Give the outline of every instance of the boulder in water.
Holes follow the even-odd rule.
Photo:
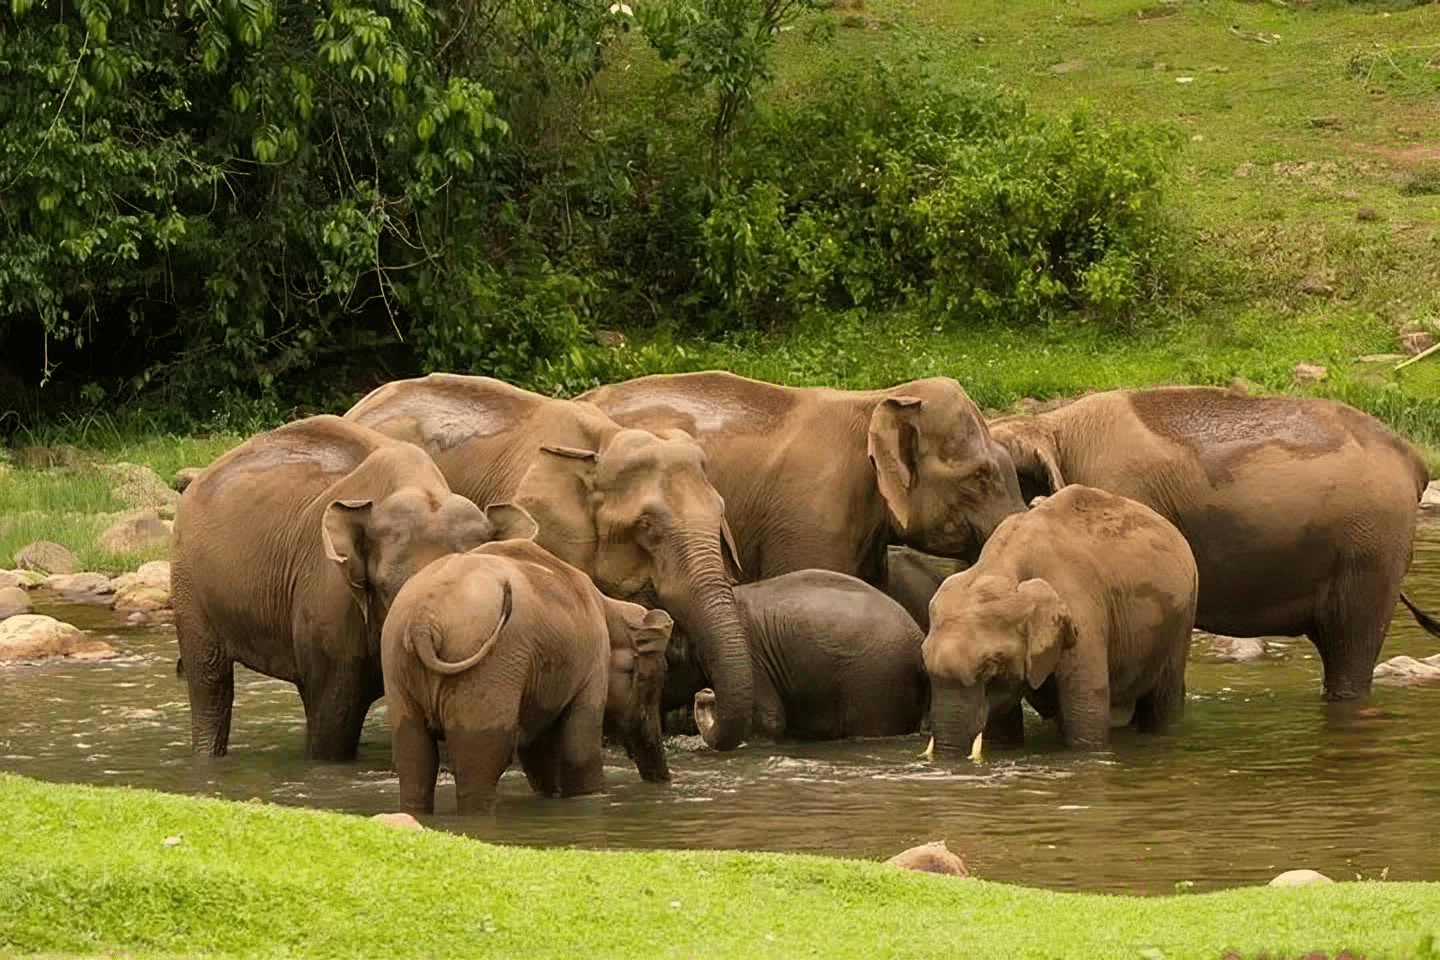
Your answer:
[[[945,840],[938,840],[908,849],[891,858],[886,862],[899,866],[933,873],[951,875],[967,875],[968,871],[960,857],[949,851]]]
[[[104,658],[115,655],[115,649],[103,641],[86,637],[77,627],[48,616],[35,614],[22,614],[0,621],[0,661],[16,659],[35,659],[60,656],[88,659]]]

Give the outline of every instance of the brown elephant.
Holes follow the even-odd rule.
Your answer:
[[[603,789],[602,733],[607,732],[623,743],[646,781],[668,781],[659,707],[672,620],[666,612],[604,597],[587,576],[526,539],[492,543],[438,560],[410,580],[397,597],[381,637],[381,655],[395,766],[400,779],[401,809],[410,814],[433,814],[440,737],[447,741],[460,814],[492,813],[498,779],[517,753],[532,788],[539,794],[573,796]]]
[[[753,698],[750,662],[726,562],[726,550],[733,552],[722,499],[707,479],[704,453],[691,437],[672,431],[663,436],[620,427],[590,404],[547,398],[489,378],[436,374],[424,378],[390,383],[372,392],[347,412],[347,418],[426,448],[454,490],[479,504],[513,500],[531,512],[541,528],[535,542],[590,576],[606,595],[667,610],[689,640],[684,654],[694,658],[717,692],[720,712],[715,747],[729,750],[743,741]]]
[[[933,378],[869,392],[787,387],[716,372],[650,376],[596,389],[580,398],[596,404],[621,425],[651,430],[680,429],[696,437],[708,456],[709,477],[727,504],[727,517],[736,535],[744,579],[760,580],[807,568],[830,569],[879,584],[883,578],[886,544],[894,540],[940,556],[971,558],[1003,518],[1025,509],[1007,451],[992,440],[977,408],[954,379]]]
[[[390,604],[406,579],[434,559],[496,538],[533,534],[534,522],[523,510],[503,503],[484,511],[453,492],[423,450],[334,416],[316,416],[258,434],[222,456],[185,489],[176,521],[172,581],[181,670],[189,687],[193,752],[218,756],[227,752],[233,699],[234,663],[297,684],[307,719],[306,755],[317,760],[353,760],[367,709],[383,692],[379,655],[380,631]]]
[[[1098,487],[1148,505],[1174,524],[1189,541],[1199,568],[1201,587],[1196,619],[1201,629],[1232,636],[1307,635],[1322,658],[1326,699],[1341,700],[1366,694],[1410,556],[1418,499],[1427,482],[1427,469],[1413,448],[1378,421],[1339,402],[1318,399],[1249,396],[1206,386],[1098,393],[1033,417],[1011,417],[991,423],[993,436],[1010,450],[1027,496],[1052,492],[1070,482]]]
[[[751,725],[752,738],[812,740],[903,735],[919,729],[927,702],[928,682],[920,652],[924,634],[904,608],[884,593],[854,577],[827,570],[803,570],[735,588],[735,596],[745,616],[755,682],[755,710]],[[713,691],[701,690],[694,696],[694,715],[700,735],[708,741],[713,727]]]
[[[1023,742],[1022,698],[1028,699],[1044,717],[1056,719],[1067,746],[1094,748],[1106,746],[1113,715],[1117,712],[1144,732],[1160,731],[1184,709],[1184,671],[1197,595],[1197,571],[1189,546],[1174,526],[1145,505],[1095,489],[1074,484],[1000,525],[972,567],[945,580],[932,600],[923,657],[931,683],[931,725],[936,759],[962,757],[982,730],[1006,742]]]

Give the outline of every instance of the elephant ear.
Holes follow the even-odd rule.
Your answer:
[[[1031,428],[1022,421],[1008,420],[991,425],[991,436],[1005,448],[1013,461],[1024,499],[1028,503],[1037,496],[1053,495],[1067,484],[1058,464],[1053,439],[1042,431]]]
[[[509,503],[497,503],[485,507],[485,515],[491,525],[491,540],[534,540],[538,532],[538,524],[528,511],[517,505]]]
[[[373,504],[371,500],[336,500],[328,505],[323,515],[322,536],[326,557],[340,565],[348,586],[364,618],[368,621],[368,579],[365,554],[368,526],[370,522]]]
[[[584,571],[592,569],[597,536],[592,498],[598,455],[593,451],[560,446],[542,445],[519,485],[513,502],[530,515],[537,527],[535,542],[559,558]]]
[[[633,642],[636,654],[663,653],[667,648],[673,629],[673,620],[666,611],[659,609],[648,609],[637,603],[605,598],[606,604],[612,614],[617,615],[623,625],[624,635]]]
[[[732,578],[738,582],[744,579],[744,572],[740,560],[740,555],[731,530],[722,512],[721,521],[721,531],[722,545],[728,565],[732,567]]]
[[[919,464],[919,431],[918,422],[922,401],[914,396],[886,397],[877,406],[872,416],[868,433],[868,453],[875,470],[880,491],[902,532],[908,527],[909,509],[909,491],[915,485]]]
[[[1073,621],[1068,607],[1048,582],[1039,578],[1023,581],[1017,588],[1018,594],[1033,604],[1032,611],[1025,621],[1026,657],[1026,680],[1031,689],[1038,689],[1054,671],[1062,654],[1074,646],[1076,637]]]

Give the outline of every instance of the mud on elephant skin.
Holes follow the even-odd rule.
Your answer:
[[[440,737],[447,741],[461,815],[493,812],[497,781],[516,754],[537,794],[571,796],[602,790],[602,732],[622,741],[646,781],[669,780],[658,711],[672,620],[666,612],[604,597],[585,575],[531,542],[511,539],[437,561],[416,576],[400,591],[381,638],[382,660],[395,766],[400,778],[401,810],[413,814],[433,813]]]
[[[982,731],[1004,742],[1023,742],[1022,698],[1029,700],[1043,716],[1057,720],[1067,746],[1097,748],[1107,744],[1113,711],[1128,716],[1141,731],[1160,731],[1184,709],[1184,671],[1197,593],[1196,568],[1186,541],[1172,525],[1144,505],[1092,488],[1072,484],[1023,515],[1008,519],[991,538],[974,566],[947,579],[931,602],[931,627],[924,642],[923,657],[931,682],[931,721],[936,759],[962,758]]]
[[[497,538],[532,535],[535,522],[522,510],[504,503],[484,510],[452,492],[431,459],[418,448],[333,416],[318,416],[256,435],[221,457],[186,488],[176,523],[171,589],[181,658],[177,668],[188,684],[193,752],[218,756],[228,751],[235,663],[298,686],[307,721],[306,755],[317,760],[353,759],[368,706],[382,694],[379,636],[389,606],[405,581],[432,560]]]
[[[994,438],[1009,449],[1027,498],[1075,483],[1101,488],[1148,505],[1178,527],[1191,545],[1201,576],[1196,627],[1228,636],[1308,635],[1321,656],[1326,699],[1348,699],[1366,694],[1410,557],[1418,500],[1427,483],[1427,469],[1413,448],[1380,422],[1342,403],[1321,399],[1249,396],[1206,386],[1098,393],[1035,416],[1006,418],[990,423]]]
[[[735,597],[744,612],[757,694],[751,728],[753,738],[812,740],[903,735],[918,730],[926,707],[928,684],[920,652],[924,636],[908,613],[894,600],[859,579],[831,571],[806,570],[735,588]],[[713,692],[703,689],[694,696],[694,713],[699,732],[708,742],[713,726]]]
[[[725,519],[725,504],[708,479],[705,454],[692,438],[678,431],[649,432],[624,429],[590,404],[544,397],[489,378],[434,373],[428,377],[391,383],[372,392],[347,413],[347,418],[418,445],[429,452],[454,490],[480,504],[510,500],[530,510],[541,528],[536,543],[592,577],[606,595],[666,610],[685,633],[694,668],[708,677],[720,697],[717,748],[731,749],[743,740],[752,702],[752,680],[743,630],[731,590],[734,548]]]
[[[678,429],[695,436],[707,454],[709,477],[725,500],[745,579],[761,580],[807,568],[832,569],[877,584],[883,579],[884,545],[895,541],[940,556],[971,558],[1004,517],[1024,510],[1009,453],[993,441],[977,408],[954,379],[936,377],[871,392],[786,387],[715,372],[649,376],[596,389],[582,396],[625,426],[651,430]]]

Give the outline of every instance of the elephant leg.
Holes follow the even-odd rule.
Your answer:
[[[985,738],[995,744],[1015,746],[1024,744],[1024,724],[1023,701],[1017,701],[1013,707],[1002,712],[991,712],[985,728]]]
[[[393,736],[392,757],[400,782],[400,810],[413,815],[433,814],[435,790],[439,767],[439,750],[437,742],[418,715],[406,711],[399,716],[398,704],[392,703],[390,713]]]
[[[1399,593],[1399,581],[1387,573],[1376,572],[1367,575],[1344,578],[1342,583],[1332,587],[1323,600],[1313,628],[1307,634],[1317,649],[1323,665],[1324,698],[1333,701],[1353,699],[1369,695],[1373,673]]]
[[[600,792],[604,787],[602,738],[603,724],[603,700],[597,703],[576,702],[566,709],[551,732],[555,742],[555,755],[557,762],[559,796],[567,797]]]
[[[751,736],[756,739],[783,740],[787,729],[787,715],[780,693],[766,671],[757,665],[753,673],[753,711]]]
[[[506,727],[487,727],[445,731],[457,796],[457,812],[462,815],[487,815],[494,812],[497,783],[514,758],[518,734],[515,729]]]
[[[558,781],[559,763],[558,753],[559,747],[558,726],[551,726],[540,733],[528,743],[521,745],[518,749],[518,756],[532,791],[543,796],[555,796],[559,791]]]
[[[1185,698],[1184,672],[1187,646],[1177,644],[1177,652],[1173,654],[1162,668],[1154,687],[1148,692],[1137,699],[1132,724],[1140,731],[1146,733],[1162,733],[1183,714]],[[1188,644],[1188,633],[1185,639]]]
[[[219,656],[217,651],[209,657],[187,644],[181,658],[181,666],[187,683],[191,717],[192,751],[195,755],[223,756],[227,754],[234,695],[234,663],[227,658]]]
[[[1060,679],[1057,686],[1060,731],[1067,747],[1083,749],[1104,749],[1108,744],[1110,713],[1108,663],[1101,661],[1098,666],[1081,667],[1070,675]]]
[[[311,670],[299,686],[307,721],[307,737],[306,754],[308,759],[323,762],[355,760],[362,727],[370,706],[383,692],[383,685],[376,682],[375,671],[367,661],[353,660],[342,663],[331,663],[327,669]]]

